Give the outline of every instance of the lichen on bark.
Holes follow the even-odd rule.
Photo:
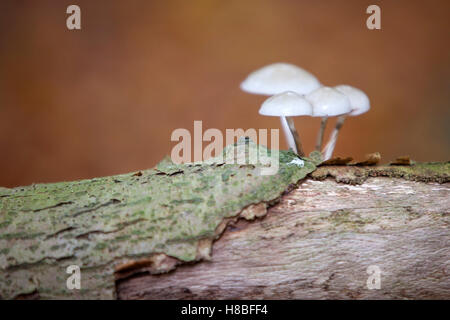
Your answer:
[[[132,274],[134,266],[148,266],[148,271],[154,273],[167,272],[180,263],[197,261],[209,257],[212,242],[224,228],[224,220],[240,215],[245,208],[260,204],[269,205],[279,198],[283,192],[315,169],[315,163],[305,158],[303,167],[290,162],[298,157],[290,151],[279,151],[279,169],[275,175],[259,175],[261,168],[267,166],[260,162],[256,163],[241,162],[229,164],[215,158],[207,162],[176,165],[166,158],[156,168],[135,173],[77,181],[34,185],[9,189],[0,187],[0,297],[9,299],[22,295],[36,293],[42,298],[114,298],[117,272]],[[81,269],[81,290],[69,290],[66,286],[66,268],[70,265],[78,265]],[[247,155],[255,149],[263,150],[247,139],[240,139],[238,143],[227,147],[224,152],[244,147]],[[259,210],[245,214],[245,218],[259,216]]]
[[[440,162],[430,162],[426,163],[417,163],[413,165],[400,166],[398,165],[364,166],[363,167],[350,165],[334,166],[321,166],[311,174],[311,177],[316,180],[323,180],[328,177],[334,178],[337,182],[349,184],[362,184],[369,177],[378,177],[401,178],[407,180],[422,182],[427,182],[446,183],[450,182],[450,162],[438,163]]]

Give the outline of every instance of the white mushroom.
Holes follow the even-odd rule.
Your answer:
[[[339,85],[334,88],[347,96],[350,102],[350,106],[352,110],[348,115],[353,116],[357,116],[366,112],[370,109],[370,102],[368,96],[361,90],[351,86],[347,85]],[[331,158],[335,147],[339,131],[342,127],[347,116],[347,114],[339,117],[338,118],[335,128],[333,131],[329,140],[323,151],[325,161]]]
[[[274,63],[261,68],[251,73],[241,84],[241,89],[244,91],[255,94],[270,95],[278,94],[289,91],[304,95],[320,87],[321,85],[317,78],[313,75],[305,70],[294,65],[286,63]],[[302,153],[301,144],[299,149],[293,145],[295,145],[295,136],[286,133],[288,132],[292,132],[296,133],[294,122],[290,117],[281,117],[282,128],[285,133],[288,144],[294,151]]]
[[[325,128],[328,118],[333,116],[337,116],[351,112],[350,102],[346,95],[332,88],[328,87],[322,87],[310,93],[306,97],[307,100],[310,101],[313,106],[313,116],[318,117],[322,117],[321,125],[320,127],[316,145],[316,150],[320,151],[322,143]]]
[[[321,85],[317,78],[307,71],[294,65],[286,63],[274,63],[259,69],[251,73],[241,84],[241,89],[244,91],[255,94],[272,95],[288,91],[292,91],[304,95],[320,87]]]
[[[261,106],[259,113],[268,116],[279,116],[281,121],[283,130],[290,149],[291,149],[300,156],[304,156],[302,145],[298,134],[295,128],[292,117],[295,116],[311,116],[313,113],[312,105],[302,96],[292,91],[288,91],[273,96],[266,100]]]

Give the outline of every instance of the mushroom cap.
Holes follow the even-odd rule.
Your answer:
[[[368,96],[361,90],[357,88],[347,85],[340,85],[333,87],[337,90],[346,95],[349,99],[352,110],[349,115],[352,116],[356,116],[362,114],[366,112],[370,109],[370,102]]]
[[[305,70],[294,65],[286,63],[274,63],[261,68],[253,72],[242,82],[240,86],[242,90],[250,93],[268,95],[272,95],[288,91],[292,91],[301,94],[306,94],[320,87],[321,85],[317,78],[313,75]]]
[[[349,98],[344,94],[335,89],[328,87],[322,87],[317,89],[306,96],[306,99],[312,104],[313,108],[313,116],[318,117],[326,117],[337,116],[348,113],[352,111]]]
[[[259,111],[260,115],[273,116],[304,116],[306,115],[311,116],[313,112],[313,108],[311,104],[302,96],[296,93],[291,91],[287,91],[273,96],[264,101]]]

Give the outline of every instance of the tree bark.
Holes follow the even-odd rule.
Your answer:
[[[159,163],[156,168],[129,174],[78,181],[49,184],[40,184],[10,189],[0,187],[0,298],[37,297],[45,299],[111,299],[116,297],[115,280],[126,278],[138,272],[161,273],[174,270],[179,264],[210,260],[212,242],[220,236],[228,222],[241,216],[246,219],[253,219],[279,199],[282,193],[293,186],[316,168],[315,163],[309,159],[302,160],[291,151],[269,151],[263,146],[258,146],[248,139],[243,138],[225,148],[224,155],[202,162],[177,165],[166,159]]]
[[[301,166],[293,153],[281,151],[279,172],[273,176],[258,176],[259,165],[228,165],[221,163],[175,165],[169,162],[161,162],[156,169],[131,174],[66,183],[38,185],[12,189],[0,188],[0,298],[185,299],[363,299],[368,298],[409,299],[450,298],[449,253],[450,163],[429,163],[410,166],[324,166],[317,168],[309,158]],[[81,269],[81,290],[68,290],[66,268],[77,264]],[[368,289],[369,269],[379,271],[379,289]]]
[[[174,272],[158,275],[140,274],[117,284],[120,299],[450,299],[450,279],[449,275],[450,245],[449,225],[450,191],[448,184],[426,183],[388,177],[372,177],[357,185],[338,183],[333,177],[320,181],[309,178],[302,182],[299,187],[283,197],[280,203],[269,209],[265,217],[252,222],[242,220],[229,224],[225,233],[213,246],[212,261],[180,266]],[[367,282],[370,276],[367,272],[370,266],[381,271],[379,289],[369,289]],[[342,172],[346,168],[323,168],[322,172],[316,172],[316,179],[326,171],[336,169]]]

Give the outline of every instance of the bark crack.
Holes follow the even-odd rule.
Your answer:
[[[82,214],[98,210],[100,208],[114,204],[120,203],[121,201],[117,199],[112,199],[107,202],[99,205],[92,208],[89,208],[78,211],[73,214],[73,217],[76,217]]]

